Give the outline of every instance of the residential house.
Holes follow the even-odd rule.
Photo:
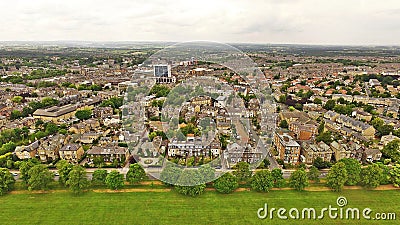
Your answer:
[[[330,144],[330,146],[331,148],[335,157],[336,161],[338,161],[344,158],[350,158],[351,154],[351,150],[350,150],[348,145],[344,144],[339,144],[338,142],[334,141]]]
[[[337,118],[340,114],[337,113],[332,111],[328,111],[324,114],[324,118],[332,121],[335,122]]]
[[[311,143],[307,142],[303,142],[302,145],[302,153],[301,157],[303,162],[307,164],[312,164],[316,158],[320,157],[321,158],[326,162],[330,162],[333,154],[332,148],[323,142],[320,142],[316,144]]]
[[[223,95],[222,96],[218,96],[215,103],[214,102],[214,106],[220,108],[224,108],[226,107],[227,97]]]
[[[40,142],[39,140],[36,141],[27,146],[17,146],[15,150],[14,151],[15,155],[20,159],[28,159],[35,158]]]
[[[368,82],[371,87],[378,86],[382,85],[381,84],[377,79],[370,79],[369,82]]]
[[[394,105],[388,107],[386,111],[386,115],[390,116],[394,118],[398,118],[399,106],[398,104],[394,104]]]
[[[280,131],[276,131],[274,135],[274,145],[277,150],[279,154],[279,158],[285,163],[291,163],[295,164],[299,163],[300,151],[300,146],[294,139],[294,138],[287,133],[284,133]]]
[[[69,132],[77,134],[82,134],[89,131],[90,130],[89,126],[88,126],[84,123],[80,122],[82,123],[78,123],[71,126],[68,130]]]
[[[94,130],[100,127],[100,123],[99,120],[91,118],[92,119],[89,119],[82,122],[88,126],[90,130]]]
[[[82,145],[75,143],[69,143],[65,145],[59,150],[60,159],[66,160],[72,163],[76,163],[80,160],[84,153],[84,151]]]
[[[356,131],[366,138],[369,139],[373,139],[375,134],[375,128],[372,126],[363,122],[356,120],[350,117],[343,115],[341,115],[337,117],[336,122],[342,125],[350,128],[355,131]]]
[[[121,163],[122,162],[129,158],[129,153],[128,149],[123,147],[119,147],[118,145],[110,144],[106,146],[92,146],[87,152],[87,161],[89,164],[92,163],[95,158],[99,158],[99,157],[106,163],[112,163],[116,160]]]
[[[396,136],[391,133],[389,135],[385,135],[381,137],[380,143],[382,146],[382,147],[386,145],[390,142],[394,141],[395,140],[400,140],[400,138]]]
[[[356,110],[352,112],[352,116],[357,118],[359,120],[369,122],[372,120],[372,114],[370,114],[370,113],[359,110]]]
[[[45,138],[40,145],[38,149],[38,153],[39,157],[42,162],[54,161],[58,159],[59,157],[59,150],[65,143],[66,139],[65,135],[60,134],[56,134],[56,135]]]
[[[172,138],[172,139],[168,145],[168,156],[172,157],[175,156],[209,156],[210,150],[210,146],[201,138],[203,137],[196,137],[192,134],[188,134],[186,140],[182,141],[180,141],[176,138]],[[218,156],[221,153],[217,151]]]
[[[309,140],[313,137],[315,137],[318,133],[318,127],[314,124],[309,123],[305,124],[301,124],[300,122],[294,121],[296,122],[291,122],[289,125],[289,130],[293,132],[298,140]]]
[[[82,133],[80,140],[81,143],[87,144],[91,144],[101,136],[101,134],[96,132],[88,132],[83,134]]]
[[[303,105],[303,110],[306,111],[318,111],[322,110],[322,105],[317,104],[313,103],[307,103]]]
[[[342,98],[346,101],[351,102],[353,101],[353,97],[352,95],[336,94],[332,94],[332,100],[336,100]]]
[[[104,118],[111,117],[113,114],[113,108],[111,107],[95,107],[93,110],[93,114],[94,118]]]
[[[381,151],[378,149],[372,149],[368,148],[365,150],[366,160],[369,162],[379,161],[381,159],[382,155]]]
[[[254,148],[249,145],[243,147],[237,144],[238,143],[232,143],[234,144],[230,144],[227,146],[227,150],[225,153],[225,158],[228,159],[229,165],[232,166],[239,162],[245,162],[250,163],[250,164],[259,162],[262,158],[263,154],[261,150],[257,148]]]

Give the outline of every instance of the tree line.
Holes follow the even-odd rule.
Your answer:
[[[288,180],[284,179],[282,170],[278,168],[270,170],[266,169],[253,172],[250,168],[249,164],[245,162],[239,162],[234,167],[232,172],[225,173],[216,180],[216,170],[209,165],[204,165],[196,169],[184,169],[172,163],[168,163],[161,173],[160,178],[166,186],[172,187],[179,193],[185,195],[194,197],[200,195],[205,192],[207,186],[213,186],[218,193],[228,194],[233,192],[240,186],[249,187],[253,190],[259,192],[268,192],[273,188],[280,188],[289,187],[299,191],[302,191],[310,185],[310,181],[316,183],[320,182],[320,172],[316,167],[312,166],[307,170],[304,165],[292,173]],[[331,168],[326,177],[326,186],[333,191],[341,191],[345,185],[360,185],[365,188],[371,189],[383,184],[392,184],[396,187],[400,187],[400,164],[397,164],[390,168],[380,163],[376,164],[372,164],[364,167],[355,159],[342,159]],[[63,186],[70,189],[72,193],[79,194],[86,191],[91,187],[105,186],[110,189],[114,190],[118,190],[124,187],[125,181],[131,184],[136,184],[148,178],[143,168],[137,163],[131,164],[124,180],[124,175],[115,170],[109,172],[103,169],[99,169],[94,172],[91,180],[88,179],[85,169],[79,165],[73,165],[63,159],[56,164],[59,174],[59,183]],[[25,186],[29,190],[46,190],[50,189],[51,183],[54,179],[55,174],[50,171],[47,166],[40,164],[38,160],[32,159],[33,160],[23,161],[19,166],[20,174],[20,178]],[[0,196],[12,190],[15,183],[13,175],[6,168],[0,168]]]

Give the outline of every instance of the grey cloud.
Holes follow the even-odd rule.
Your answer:
[[[279,43],[283,42],[296,43],[314,43],[321,44],[337,43],[348,44],[361,43],[400,44],[396,37],[400,32],[400,23],[397,22],[400,16],[400,11],[397,0],[388,0],[383,3],[372,0],[341,0],[331,1],[309,0],[221,0],[217,1],[209,0],[198,1],[192,0],[171,0],[167,1],[157,0],[76,0],[62,1],[40,0],[1,0],[0,5],[0,14],[2,15],[0,40],[108,40],[112,41],[125,40],[159,40],[186,41],[204,39],[225,42],[248,42]]]

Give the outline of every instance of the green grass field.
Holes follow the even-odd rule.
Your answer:
[[[320,192],[272,191],[268,193],[257,193],[248,191],[238,192],[228,195],[219,194],[213,191],[208,191],[204,194],[196,198],[182,196],[173,191],[160,193],[152,193],[148,192],[140,193],[99,193],[89,192],[79,196],[75,196],[67,192],[61,192],[41,194],[10,194],[0,197],[0,224],[142,224],[270,224],[398,224],[399,218],[394,221],[368,221],[363,219],[350,221],[326,219],[322,220],[288,220],[284,221],[277,218],[261,220],[257,218],[257,209],[268,203],[269,207],[284,207],[288,209],[295,207],[301,209],[305,207],[313,207],[319,210],[330,205],[336,207],[336,200],[338,196],[345,196],[348,201],[347,207],[370,208],[375,212],[396,212],[398,217],[400,213],[400,191],[392,191],[346,190],[340,194],[326,191]]]

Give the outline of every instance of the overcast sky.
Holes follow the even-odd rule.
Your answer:
[[[285,43],[330,44],[345,44],[400,45],[400,2],[396,0],[280,0],[180,0],[60,0],[0,0],[0,40],[5,41],[25,40],[30,41],[79,40],[86,41],[183,41],[204,40],[224,42]]]

